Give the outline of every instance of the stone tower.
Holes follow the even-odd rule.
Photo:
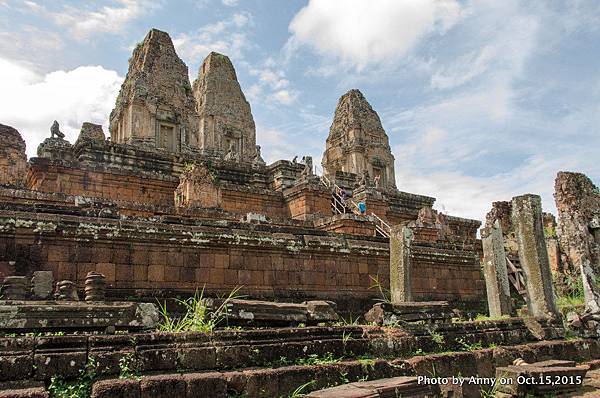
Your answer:
[[[255,125],[250,106],[243,93],[237,78],[235,70],[228,56],[211,52],[202,63],[197,78],[193,84],[193,91],[200,119],[199,130],[199,146],[205,153],[224,156],[225,160],[232,160],[240,162],[252,162],[257,155]]]
[[[115,107],[111,113],[109,130],[113,142],[163,149],[170,152],[180,152],[198,147],[198,118],[188,74],[188,68],[176,53],[170,37],[166,32],[152,29],[141,43],[137,45],[129,62],[129,70],[118,95]]]
[[[27,167],[26,144],[17,130],[7,125],[0,124],[0,185],[6,184],[13,185],[22,185],[25,179]]]
[[[379,187],[383,189],[395,189],[394,157],[391,152],[387,135],[383,128],[379,117],[359,90],[353,89],[344,94],[339,100],[336,108],[333,122],[326,143],[326,149],[323,156],[322,164],[325,174],[335,175],[336,171],[340,171],[362,175],[366,172],[372,181],[379,175]]]

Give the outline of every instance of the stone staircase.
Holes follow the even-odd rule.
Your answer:
[[[321,183],[332,191],[331,206],[333,214],[352,214],[361,215],[358,205],[352,198],[345,198],[342,194],[343,190],[323,173],[321,173],[320,178]],[[391,226],[373,212],[371,212],[371,222],[374,222],[376,233],[379,236],[390,238]]]

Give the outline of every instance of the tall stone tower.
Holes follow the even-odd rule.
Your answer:
[[[225,156],[225,160],[234,160],[240,162],[251,162],[257,155],[255,125],[250,106],[243,93],[237,78],[235,70],[228,56],[211,52],[202,63],[197,78],[193,84],[193,91],[200,119],[199,136],[199,146],[205,153]]]
[[[335,111],[334,118],[326,143],[326,149],[323,156],[322,163],[325,174],[335,175],[336,170],[361,175],[366,172],[372,180],[379,176],[379,186],[383,189],[395,189],[394,157],[391,152],[388,137],[383,128],[379,117],[359,90],[355,89],[349,91],[340,98]]]
[[[124,82],[121,87],[115,106],[110,116],[110,134],[113,142],[130,144],[163,149],[170,152],[179,152],[198,147],[198,118],[188,74],[188,68],[176,53],[170,37],[166,32],[152,29],[135,49],[129,63],[129,69]]]

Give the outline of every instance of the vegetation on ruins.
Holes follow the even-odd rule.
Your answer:
[[[205,289],[196,292],[193,296],[186,300],[177,299],[176,302],[182,306],[185,312],[179,317],[173,316],[168,312],[166,302],[159,303],[160,309],[160,314],[162,319],[159,323],[158,330],[166,332],[186,332],[191,331],[205,333],[210,333],[219,325],[226,321],[230,304],[232,300],[242,297],[238,293],[242,286],[234,288],[226,297],[219,297],[215,300],[204,297]]]
[[[96,362],[94,359],[90,359],[84,368],[80,370],[78,379],[71,381],[67,381],[63,378],[59,376],[54,376],[51,378],[51,382],[48,388],[50,398],[88,398],[91,394],[92,387],[96,377]]]
[[[119,377],[121,379],[141,379],[141,373],[139,367],[139,365],[134,353],[129,353],[119,359],[119,370],[120,368]]]
[[[385,288],[379,280],[379,276],[375,276],[369,275],[369,277],[372,283],[369,289],[376,289],[379,291],[380,295],[381,298],[376,300],[378,301],[387,303],[391,303],[391,295],[390,290]]]

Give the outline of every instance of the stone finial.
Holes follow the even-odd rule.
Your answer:
[[[106,280],[105,275],[92,271],[87,274],[85,282],[85,301],[105,301]]]
[[[197,79],[193,82],[193,91],[200,119],[199,146],[208,154],[227,154],[227,160],[252,163],[257,158],[256,137],[256,129],[250,105],[246,99],[237,78],[234,67],[229,57],[212,51],[205,59],[200,67]]]
[[[342,170],[361,176],[365,171],[373,178],[378,177],[378,187],[395,189],[394,157],[391,152],[388,136],[382,126],[380,118],[359,90],[354,89],[349,91],[339,99],[326,143],[326,149],[323,157],[322,164],[325,174],[334,176],[337,171]]]
[[[1,295],[2,299],[7,300],[26,300],[30,289],[30,282],[28,278],[24,276],[9,276],[4,278],[3,285],[2,284]]]
[[[27,170],[27,166],[26,145],[19,132],[15,129],[9,126],[0,124],[0,184],[18,185],[22,185],[25,179],[25,175]]]
[[[53,290],[53,284],[54,280],[52,271],[35,271],[31,280],[32,290],[33,296],[38,299],[42,299],[43,300],[51,298]]]
[[[71,281],[67,280],[63,280],[58,282],[56,286],[56,296],[57,300],[72,301],[79,301],[79,297],[77,292],[77,288],[75,283]]]
[[[550,267],[543,228],[541,198],[537,195],[528,194],[512,198],[512,213],[511,218],[515,233],[518,246],[520,264],[524,274],[528,300],[528,308],[531,315],[538,317],[551,317],[558,316],[558,311],[554,299],[554,292]]]

